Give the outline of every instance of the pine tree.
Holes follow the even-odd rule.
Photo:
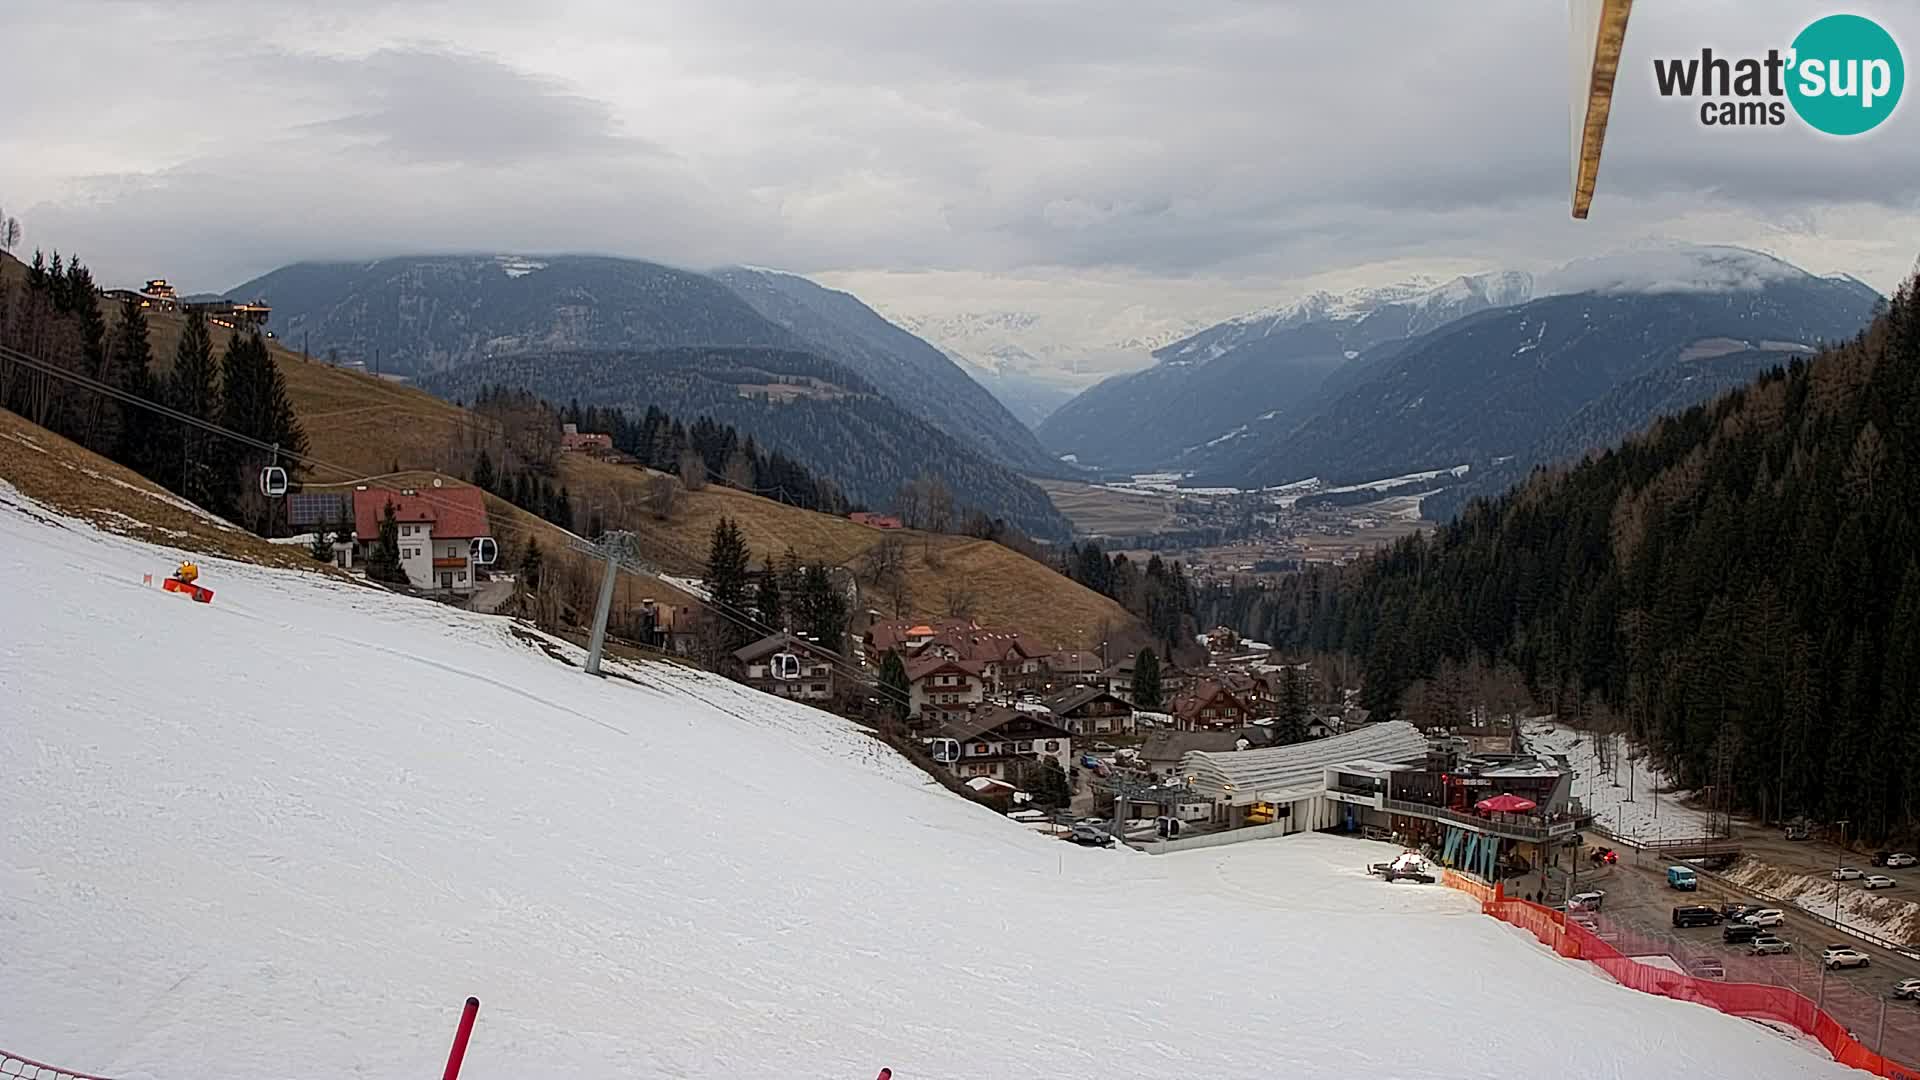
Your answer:
[[[783,592],[778,574],[775,570],[772,556],[769,552],[764,562],[762,575],[755,589],[757,620],[771,631],[778,632],[786,629],[786,616]]]
[[[497,482],[493,463],[490,455],[484,447],[479,453],[472,475],[472,483],[485,492],[492,493]]]
[[[372,580],[406,585],[410,580],[400,559],[398,539],[398,527],[395,505],[390,501],[385,504],[378,528],[378,538],[369,551],[366,567],[367,577]]]
[[[524,594],[536,593],[542,584],[544,565],[544,556],[536,538],[530,538],[521,559],[517,583]]]
[[[315,561],[331,563],[333,557],[332,546],[332,540],[328,530],[325,526],[319,526],[314,532],[310,547],[310,555]]]
[[[1291,745],[1307,740],[1307,726],[1310,712],[1305,683],[1298,669],[1291,665],[1285,665],[1280,674],[1280,693],[1279,716],[1275,726],[1275,741],[1281,745]]]
[[[1151,648],[1145,648],[1140,651],[1135,660],[1133,680],[1133,703],[1137,708],[1148,711],[1158,711],[1163,705],[1163,695],[1160,665],[1157,655]]]
[[[150,400],[166,396],[158,392],[151,368],[152,353],[145,311],[137,301],[130,298],[122,302],[110,346],[112,357],[109,366],[117,388],[143,399]],[[164,481],[164,463],[160,455],[160,422],[156,414],[145,408],[130,405],[120,409],[115,459],[147,477]]]
[[[204,313],[196,309],[187,314],[183,332],[176,349],[173,369],[168,378],[166,401],[175,410],[202,420],[214,421],[222,415],[219,370],[214,360],[212,343]],[[186,499],[209,510],[222,513],[231,503],[234,476],[227,463],[231,456],[226,441],[193,425],[181,424],[177,491]]]
[[[808,565],[802,573],[796,620],[813,639],[825,647],[837,651],[843,649],[847,618],[847,604],[844,595],[833,585],[831,573],[826,566]]]
[[[723,633],[727,643],[726,652],[732,652],[748,643],[747,630],[740,622],[747,610],[747,576],[750,563],[750,552],[735,522],[723,515],[713,531],[704,579],[709,598],[723,621]]]
[[[910,683],[904,662],[897,650],[889,649],[882,661],[879,679],[882,703],[895,723],[904,723],[908,718],[910,711]]]

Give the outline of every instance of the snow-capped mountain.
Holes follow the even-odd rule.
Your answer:
[[[1459,277],[1443,283],[1426,278],[1343,293],[1316,292],[1292,302],[1227,320],[1157,350],[1155,367],[1108,379],[1056,410],[1040,426],[1039,435],[1048,449],[1100,467],[1140,471],[1177,465],[1192,450],[1216,452],[1222,444],[1247,437],[1253,426],[1288,426],[1325,380],[1371,348],[1422,334],[1480,311],[1524,301],[1532,295],[1533,281],[1526,273],[1504,272]]]
[[[1421,276],[1389,286],[1361,288],[1338,294],[1319,290],[1299,299],[1232,318],[1159,350],[1154,355],[1163,362],[1203,362],[1276,332],[1317,322],[1349,323],[1362,330],[1354,339],[1359,350],[1388,338],[1414,336],[1479,310],[1521,303],[1533,297],[1533,279],[1528,273],[1508,271],[1457,277],[1444,283]]]

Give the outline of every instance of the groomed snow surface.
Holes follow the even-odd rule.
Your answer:
[[[464,1077],[871,1078],[883,1064],[913,1078],[1319,1077],[1494,1078],[1570,1062],[1586,1077],[1851,1076],[1742,1021],[1599,981],[1440,886],[1389,885],[1363,873],[1393,848],[1313,835],[1154,858],[1052,841],[948,794],[842,721],[668,666],[623,669],[632,679],[593,680],[513,635],[510,623],[312,576],[201,559],[216,603],[200,606],[139,582],[172,568],[179,554],[63,521],[0,485],[0,573],[9,586],[0,632],[0,763],[0,1047],[125,1079],[437,1076],[462,999],[483,999]]]

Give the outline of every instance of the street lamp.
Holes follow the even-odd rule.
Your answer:
[[[1850,823],[1848,819],[1840,819],[1835,822],[1841,829],[1840,844],[1836,849],[1836,857],[1835,872],[1833,876],[1833,887],[1835,891],[1834,912],[1834,921],[1837,928],[1840,924],[1840,910],[1841,888],[1840,873],[1846,826]]]

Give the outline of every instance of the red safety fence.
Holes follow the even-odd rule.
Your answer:
[[[23,1080],[106,1080],[101,1077],[49,1065],[0,1050],[0,1076],[9,1080],[16,1078]]]
[[[1621,984],[1643,992],[1709,1006],[1730,1015],[1784,1023],[1814,1037],[1842,1064],[1895,1080],[1920,1080],[1920,1071],[1868,1049],[1851,1035],[1845,1026],[1807,997],[1788,987],[1701,978],[1640,962],[1578,923],[1568,924],[1562,912],[1528,901],[1505,898],[1501,889],[1450,871],[1443,875],[1443,884],[1477,896],[1492,895],[1481,902],[1484,913],[1525,929],[1561,956],[1590,961]]]

